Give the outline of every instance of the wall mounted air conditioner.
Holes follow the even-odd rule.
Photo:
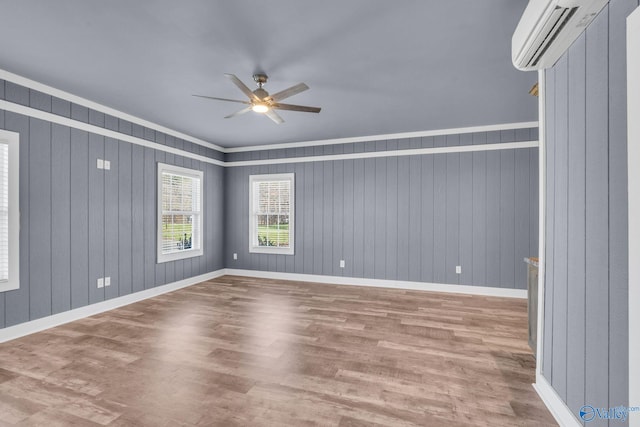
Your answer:
[[[512,60],[515,67],[523,71],[541,69],[551,67],[569,47],[608,2],[608,0],[530,0],[512,37]]]

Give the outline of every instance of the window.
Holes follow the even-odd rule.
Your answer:
[[[203,173],[199,171],[165,164],[158,163],[158,247],[157,262],[159,263],[203,255],[203,238],[202,221],[203,191],[202,187]]]
[[[249,251],[259,253],[294,254],[294,218],[295,214],[294,195],[295,191],[294,182],[294,173],[288,174],[250,175],[250,244]]]
[[[0,131],[0,292],[14,290],[19,288],[19,167],[19,135],[12,132]]]

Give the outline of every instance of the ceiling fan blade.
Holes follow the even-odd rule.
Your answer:
[[[214,100],[224,101],[240,103],[246,104],[250,104],[250,102],[246,101],[238,100],[223,98],[207,96],[199,95],[193,95],[191,96],[197,97]]]
[[[284,121],[276,112],[271,109],[268,110],[268,111],[264,113],[264,114],[277,124],[280,124],[284,122]]]
[[[270,99],[276,102],[292,96],[309,89],[309,87],[304,83],[300,83],[296,85],[270,96]]]
[[[225,119],[232,118],[239,115],[246,113],[252,110],[252,107],[250,106],[248,107],[243,109],[229,115],[224,117]]]
[[[235,75],[231,74],[225,73],[225,77],[226,77],[230,80],[246,95],[252,100],[257,101],[261,101],[261,99],[252,92],[249,87],[248,87],[238,78]]]
[[[276,103],[271,106],[272,108],[277,109],[295,111],[305,112],[318,113],[321,111],[321,107],[313,107],[296,105],[288,104]]]

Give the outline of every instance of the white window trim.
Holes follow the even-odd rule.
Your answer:
[[[166,262],[195,257],[203,255],[204,239],[203,218],[205,213],[203,196],[204,194],[204,175],[202,171],[162,163],[158,163],[157,178],[157,240],[156,244],[157,248],[157,264]],[[199,248],[194,248],[168,254],[162,254],[162,172],[167,172],[179,174],[195,178],[200,179],[200,215],[198,216],[200,224],[198,228],[201,234],[199,240],[200,243]]]
[[[255,253],[292,255],[294,255],[295,217],[295,173],[285,173],[281,174],[275,174],[253,175],[249,175],[249,253]],[[289,247],[285,248],[265,246],[257,246],[257,230],[256,217],[254,214],[254,206],[253,187],[255,182],[272,181],[286,181],[287,179],[291,184],[290,196],[289,233]]]
[[[0,130],[0,143],[8,144],[9,162],[9,172],[8,176],[9,188],[9,270],[8,282],[0,282],[0,292],[4,292],[19,289],[19,265],[20,267],[19,254],[20,215],[19,206],[19,133]]]

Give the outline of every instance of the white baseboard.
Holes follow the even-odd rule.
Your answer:
[[[532,385],[557,422],[562,427],[582,427],[582,425],[556,392],[548,381],[539,372],[536,377],[536,383]]]
[[[220,269],[212,272],[178,281],[168,284],[148,289],[75,309],[8,327],[0,330],[0,343],[8,341],[70,322],[77,320],[156,296],[190,286],[201,282],[219,277],[224,274],[224,269]]]
[[[477,295],[517,298],[527,298],[527,290],[492,287],[447,284],[404,281],[346,277],[290,273],[235,269],[231,269],[227,268],[224,273],[227,275],[246,276],[251,277],[323,283],[345,285],[364,286],[426,291],[470,294]]]

